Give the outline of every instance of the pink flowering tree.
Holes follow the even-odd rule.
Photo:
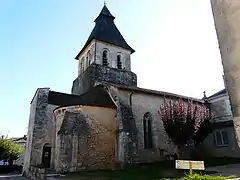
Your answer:
[[[181,98],[177,101],[167,100],[165,99],[163,104],[160,107],[159,113],[164,126],[166,132],[173,143],[179,147],[184,147],[192,145],[199,146],[202,142],[212,130],[210,122],[211,117],[212,117],[210,112],[204,103],[195,103],[190,99],[186,104]]]

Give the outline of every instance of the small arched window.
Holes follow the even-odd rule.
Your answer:
[[[79,72],[82,73],[82,61],[80,59],[80,63]]]
[[[81,72],[85,71],[84,70],[84,56],[81,60]]]
[[[117,67],[118,69],[122,69],[122,66],[121,55],[117,55]]]
[[[87,54],[86,59],[86,60],[85,64],[86,70],[89,64],[89,58]]]
[[[88,66],[90,66],[92,60],[90,52],[90,49],[87,53],[88,61]]]
[[[102,56],[102,65],[104,66],[108,66],[108,54],[107,50],[104,50]]]
[[[144,148],[146,149],[153,148],[152,133],[152,116],[150,112],[148,112],[144,114],[143,118],[143,122],[144,136]]]

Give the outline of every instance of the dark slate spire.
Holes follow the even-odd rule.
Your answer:
[[[90,43],[93,39],[94,39],[112,44],[123,48],[131,51],[131,53],[135,52],[127,43],[119,31],[114,22],[115,17],[112,15],[108,9],[104,3],[104,6],[97,18],[95,20],[95,26],[90,35],[87,41],[84,46],[81,50],[76,57],[76,60],[81,53]]]
[[[104,6],[101,11],[99,15],[95,20],[94,22],[96,22],[98,18],[103,17],[101,16],[106,16],[113,19],[114,21],[115,18],[110,12],[104,3]]]

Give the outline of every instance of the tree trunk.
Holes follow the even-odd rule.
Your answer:
[[[226,84],[226,88],[229,95],[233,115],[233,119],[238,145],[240,148],[240,0],[211,0],[211,4],[213,12],[214,19],[220,50],[222,59],[222,63],[225,76]]]
[[[8,165],[11,166],[13,165],[13,159],[10,158],[8,161]]]
[[[187,145],[189,146],[179,146],[178,149],[178,153],[179,159],[184,160],[191,160],[191,154],[194,148],[194,145],[192,144]]]

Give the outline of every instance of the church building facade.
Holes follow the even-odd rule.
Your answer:
[[[28,131],[23,170],[27,173],[31,166],[43,165],[44,167],[52,169],[57,172],[72,172],[87,169],[112,169],[130,163],[150,162],[162,160],[166,155],[172,155],[176,152],[176,148],[169,141],[168,137],[165,132],[158,111],[165,98],[177,99],[181,97],[186,103],[189,98],[174,94],[152,90],[145,89],[137,87],[137,75],[131,71],[131,55],[135,50],[129,46],[119,31],[114,23],[115,18],[109,11],[105,5],[95,21],[95,26],[84,46],[77,55],[75,59],[78,61],[78,76],[73,82],[72,90],[71,94],[52,91],[48,88],[38,88],[32,100],[31,104]],[[200,99],[192,99],[197,103],[205,103]]]

